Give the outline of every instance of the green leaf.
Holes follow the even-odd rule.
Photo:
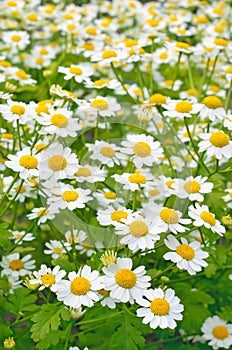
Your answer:
[[[69,261],[65,259],[60,258],[56,259],[53,259],[51,262],[53,266],[58,266],[56,265],[60,266],[60,268],[64,270],[68,273],[72,271],[75,271],[76,269],[75,264],[70,262],[71,261]]]
[[[0,290],[4,291],[3,292],[7,294],[9,291],[9,282],[6,276],[2,276],[1,278],[0,276]]]
[[[31,336],[33,340],[37,342],[44,338],[47,334],[53,330],[57,330],[60,325],[62,319],[67,321],[70,320],[70,312],[62,305],[44,304],[40,309],[40,311],[35,314],[32,318],[32,320],[34,323],[32,327],[31,328],[32,336]]]
[[[66,338],[66,332],[64,329],[63,331],[59,330],[53,330],[45,336],[36,346],[36,349],[41,350],[50,349],[52,345],[56,345],[62,340]]]
[[[13,294],[12,294],[8,297],[8,301],[4,303],[3,307],[14,314],[18,315],[20,313],[24,311],[34,311],[38,309],[38,305],[34,304],[37,299],[37,297],[36,296],[31,294],[30,290],[29,290],[25,288],[17,288],[19,289],[15,289]]]
[[[217,270],[217,266],[213,263],[209,263],[208,266],[207,265],[204,269],[204,272],[207,278],[209,278],[213,276],[216,272]]]
[[[219,314],[218,314],[220,318],[226,321],[231,323],[232,321],[232,317],[231,306],[227,306],[229,307],[222,307]]]
[[[141,324],[140,320],[135,316],[137,315],[131,315],[125,308],[123,314],[119,317],[120,325],[117,330],[112,337],[112,350],[114,349],[129,350],[137,350],[139,346],[140,347],[144,346],[145,340],[142,336],[141,332],[139,328],[141,328]]]
[[[11,237],[13,236],[11,232],[5,229],[0,228],[0,246],[3,247],[4,250],[7,250],[11,248],[12,244],[12,242],[10,240]]]

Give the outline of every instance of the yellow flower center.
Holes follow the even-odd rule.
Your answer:
[[[116,57],[117,57],[117,55],[116,51],[112,50],[106,50],[108,51],[104,51],[102,55],[102,58],[105,59]]]
[[[101,80],[97,80],[94,82],[94,86],[102,86],[109,83],[109,80],[103,79],[99,79]]]
[[[73,19],[73,15],[72,15],[68,13],[63,15],[63,19],[68,20],[72,20]]]
[[[13,114],[22,115],[25,113],[25,107],[20,105],[12,105],[10,109],[10,110]]]
[[[63,128],[67,127],[68,123],[68,119],[65,115],[61,114],[54,114],[50,119],[51,123],[55,126],[59,128]]]
[[[38,164],[38,160],[33,156],[29,155],[25,155],[25,156],[20,157],[19,162],[19,164],[25,168],[29,169],[33,169],[37,167]]]
[[[229,143],[229,139],[228,135],[221,131],[217,131],[217,132],[212,133],[209,140],[213,146],[221,148],[227,146]]]
[[[12,260],[9,265],[12,270],[17,271],[21,270],[24,266],[24,262],[19,259],[14,259],[16,260]]]
[[[175,110],[180,113],[187,113],[191,111],[192,109],[192,104],[190,102],[186,101],[180,101],[182,102],[178,102],[175,107]]]
[[[123,288],[129,289],[135,286],[136,282],[136,276],[134,272],[126,268],[124,268],[119,270],[118,270],[115,276],[116,283]]]
[[[76,173],[75,172],[75,176],[80,176],[87,177],[91,175],[92,174],[90,170],[89,169],[84,167],[80,167]]]
[[[34,22],[38,21],[38,16],[36,14],[32,13],[27,15],[27,19]]]
[[[150,97],[149,102],[149,103],[158,105],[166,103],[166,96],[163,95],[159,93],[155,94],[154,94]]]
[[[149,195],[152,196],[156,196],[160,194],[160,191],[156,189],[151,189],[153,190],[149,190]]]
[[[37,212],[38,218],[40,216],[44,216],[48,214],[49,210],[42,209]]]
[[[36,151],[40,151],[46,147],[46,144],[42,143],[35,145],[35,147]]]
[[[145,21],[152,27],[154,27],[158,26],[159,22],[159,21],[153,19],[149,19]]]
[[[190,45],[184,42],[177,42],[176,45],[177,48],[183,49],[187,49],[191,46]]]
[[[0,66],[7,68],[12,66],[12,64],[10,62],[6,61],[0,61]]]
[[[146,182],[146,177],[143,175],[141,175],[139,170],[136,170],[136,172],[128,177],[128,180],[132,183],[141,184],[145,184]]]
[[[66,167],[67,163],[66,159],[62,156],[58,155],[53,155],[55,156],[50,157],[48,161],[48,164],[49,168],[53,170],[53,171],[57,171],[62,170]]]
[[[70,67],[69,70],[70,73],[76,75],[81,75],[83,72],[81,68],[77,67]]]
[[[77,192],[76,191],[68,190],[69,191],[64,191],[62,194],[62,199],[67,202],[75,201],[79,196]]]
[[[232,66],[231,66],[227,68],[225,72],[229,74],[232,74]]]
[[[14,7],[17,6],[17,2],[15,1],[8,1],[6,5],[10,7]]]
[[[90,27],[86,29],[86,33],[90,35],[96,36],[97,34],[97,30],[95,28],[91,27]]]
[[[54,247],[53,250],[56,254],[61,254],[62,252],[62,248],[58,247]]]
[[[194,250],[188,245],[186,244],[183,244],[179,245],[176,249],[177,254],[184,258],[184,259],[188,260],[188,261],[193,259],[195,255],[195,254]]]
[[[14,135],[13,137],[13,134],[8,133],[4,133],[3,135],[2,133],[2,138],[9,139],[9,140],[13,139]]]
[[[83,277],[77,277],[71,282],[70,287],[70,289],[73,294],[78,295],[86,295],[90,289],[91,285],[89,280],[87,278]]]
[[[189,181],[184,184],[184,190],[188,193],[197,193],[200,189],[201,186],[200,185],[197,181],[193,180],[194,181]]]
[[[161,210],[159,216],[160,214],[161,219],[166,223],[169,224],[174,224],[178,223],[179,217],[177,213],[174,209],[166,208],[165,208]]]
[[[203,99],[203,104],[207,107],[211,109],[216,109],[222,107],[222,104],[219,98],[215,96],[208,96]]]
[[[199,96],[199,91],[197,89],[191,88],[187,90],[188,95],[193,96]]]
[[[90,42],[85,42],[83,46],[84,49],[88,51],[93,51],[95,48],[94,44]]]
[[[215,38],[214,40],[214,44],[225,47],[229,46],[228,45],[228,41],[222,38]]]
[[[133,221],[129,226],[129,230],[131,234],[135,237],[143,237],[147,235],[148,233],[148,226],[142,221]]]
[[[42,65],[44,63],[44,59],[42,58],[37,58],[35,62],[37,63],[35,64]]]
[[[165,86],[168,86],[169,87],[173,85],[173,80],[167,80],[165,81],[164,82]]]
[[[226,326],[225,326],[219,325],[221,326],[217,326],[213,328],[212,333],[217,339],[223,340],[229,336],[229,332]]]
[[[94,100],[91,104],[91,106],[100,110],[107,110],[109,106],[107,101],[106,101],[102,99],[98,99]]]
[[[66,29],[71,31],[77,29],[77,26],[74,24],[68,24],[66,28],[68,28]]]
[[[111,213],[111,219],[114,221],[121,222],[121,219],[127,219],[128,215],[125,211],[117,210]]]
[[[53,274],[48,273],[44,275],[41,278],[42,283],[43,285],[47,285],[51,286],[52,285],[56,282],[55,277]]]
[[[146,157],[150,155],[151,153],[151,147],[145,142],[138,142],[133,146],[133,150],[136,155],[140,157]]]
[[[27,192],[26,191],[26,187],[24,186],[23,185],[19,191],[20,186],[19,185],[14,187],[15,192],[18,192],[18,189],[20,194]]]
[[[16,76],[23,80],[24,80],[28,79],[28,75],[23,71],[22,70],[18,70],[15,74]]]
[[[113,199],[111,200],[116,199],[117,195],[116,197],[116,194],[113,192],[108,191],[110,192],[105,192],[104,195],[105,198],[108,199]]]
[[[124,42],[125,42],[125,46],[128,47],[132,47],[138,45],[138,41],[134,39],[126,38]]]
[[[150,305],[150,308],[153,313],[158,316],[164,316],[168,314],[170,310],[170,305],[165,299],[161,298],[157,298],[153,300]]]
[[[204,221],[212,226],[214,226],[216,224],[216,220],[214,216],[210,213],[206,211],[204,211],[200,214],[200,218]]]
[[[100,153],[104,156],[110,158],[114,157],[115,154],[115,150],[112,148],[108,146],[105,146],[100,149]]]
[[[12,41],[15,42],[19,42],[22,38],[20,35],[13,35],[11,38]]]
[[[168,58],[168,54],[165,52],[164,52],[160,54],[159,57],[161,60],[164,60]]]
[[[172,186],[173,185],[175,181],[171,180],[166,181],[165,184],[169,187],[167,188],[173,189]]]

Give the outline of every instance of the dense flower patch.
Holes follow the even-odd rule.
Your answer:
[[[231,106],[232,72],[231,10],[230,1],[203,1],[197,0],[141,2],[134,0],[93,1],[79,5],[71,1],[5,0],[0,3],[1,24],[0,91],[1,108],[0,143],[0,221],[0,294],[1,306],[0,349],[124,350],[189,349],[230,349],[232,345],[232,313],[231,309],[232,247],[232,187],[231,176],[232,142],[231,138],[232,122]]]

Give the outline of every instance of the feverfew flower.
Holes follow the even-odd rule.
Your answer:
[[[133,304],[135,300],[137,302],[144,295],[145,291],[150,285],[150,276],[144,276],[146,271],[144,266],[140,266],[132,271],[132,259],[128,258],[117,258],[116,262],[102,268],[105,274],[104,278],[105,290],[110,291],[110,297],[118,300],[124,303],[129,302]]]
[[[185,238],[181,237],[181,243],[172,235],[168,235],[167,239],[164,240],[165,244],[170,249],[174,252],[169,252],[163,255],[165,260],[170,260],[175,263],[177,263],[177,268],[186,270],[190,275],[194,275],[202,270],[202,267],[206,267],[208,265],[203,259],[207,258],[210,255],[206,252],[201,250],[200,246],[200,242],[196,241],[189,243]]]
[[[225,118],[226,114],[225,110],[220,99],[216,96],[207,96],[202,100],[203,107],[200,112],[200,116],[204,119],[206,119],[208,117],[213,122],[218,119],[218,120],[222,120]]]
[[[74,65],[73,64],[69,67],[58,66],[58,72],[62,73],[65,75],[64,78],[65,80],[69,80],[73,78],[78,83],[82,83],[82,82],[87,80],[93,73],[93,70],[92,70],[90,65],[89,64],[85,65],[84,64]]]
[[[163,153],[163,149],[159,146],[161,145],[159,141],[154,141],[153,137],[144,135],[146,134],[139,135],[128,135],[126,141],[122,141],[121,146],[122,144],[121,152],[127,155],[137,168],[141,168],[143,165],[150,166],[154,163],[160,163],[159,159]]]
[[[66,254],[66,250],[71,250],[71,246],[67,245],[64,249],[64,244],[61,243],[61,241],[55,240],[50,240],[50,241],[45,243],[45,247],[47,248],[49,248],[44,250],[44,254],[46,254],[51,255],[53,259],[56,259],[60,257],[61,255]]]
[[[6,166],[16,172],[19,172],[19,175],[21,179],[27,179],[31,176],[35,176],[35,177],[39,176],[39,172],[38,168],[40,157],[40,155],[32,153],[29,147],[26,147],[16,153],[16,155],[8,154],[8,159],[5,163]]]
[[[232,142],[227,134],[220,130],[221,131],[217,131],[210,133],[203,133],[198,136],[203,140],[199,144],[199,151],[201,152],[206,151],[207,156],[211,157],[214,156],[219,160],[223,158],[224,157],[228,159],[232,157]]]
[[[213,183],[209,182],[205,182],[207,181],[207,177],[198,176],[195,178],[191,176],[184,179],[186,180],[180,179],[176,179],[174,183],[172,185],[173,190],[174,188],[173,194],[174,194],[180,198],[187,198],[191,201],[198,201],[202,202],[204,199],[204,194],[209,193],[212,191],[213,187]]]
[[[111,97],[106,97],[98,96],[95,98],[90,99],[90,103],[85,101],[80,105],[78,109],[85,112],[85,113],[97,116],[98,115],[102,117],[108,117],[115,116],[116,114],[121,108],[120,104],[119,104]]]
[[[82,305],[86,306],[91,307],[99,300],[99,295],[98,297],[97,291],[104,288],[103,277],[99,276],[99,272],[95,270],[91,271],[91,267],[85,265],[79,269],[78,272],[71,272],[67,275],[69,280],[62,280],[57,283],[57,300],[62,301],[66,305],[74,308],[78,308],[82,306]]]
[[[122,222],[122,219],[127,219],[128,215],[133,212],[131,210],[121,206],[116,209],[113,206],[109,205],[106,209],[102,210],[101,209],[97,211],[97,219],[99,223],[103,226],[114,225],[115,227],[118,222]]]
[[[181,120],[185,117],[187,118],[191,118],[193,114],[195,114],[199,112],[201,110],[202,106],[201,104],[195,103],[189,101],[175,100],[177,101],[172,101],[165,105],[162,106],[168,111],[163,112],[165,116],[167,116],[171,118],[177,118]]]
[[[205,205],[200,206],[200,205],[196,203],[194,208],[193,204],[189,207],[189,211],[188,214],[194,221],[193,220],[193,225],[198,227],[203,226],[215,233],[219,234],[222,237],[225,232],[225,227],[221,225],[221,224],[215,217],[215,215],[210,212],[208,207],[209,206]]]
[[[122,184],[124,185],[122,189],[133,191],[133,192],[148,186],[149,181],[153,180],[153,175],[149,173],[144,171],[136,170],[135,173],[124,173],[121,175],[117,175],[119,174],[112,175],[112,179],[113,177],[117,183]]]
[[[215,316],[207,318],[203,324],[201,328],[201,330],[203,333],[202,338],[207,341],[209,341],[208,345],[212,347],[215,350],[222,348],[228,349],[231,347],[232,343],[232,324],[229,324],[215,315]]]
[[[24,276],[30,273],[35,267],[35,260],[30,260],[32,256],[29,254],[20,259],[20,253],[14,253],[7,256],[3,256],[0,266],[3,268],[2,273],[2,275],[12,276],[13,278],[17,278],[20,276]]]
[[[87,144],[88,147],[90,151],[92,151],[90,158],[94,160],[98,160],[101,164],[105,164],[109,167],[113,167],[115,163],[116,164],[118,165],[120,164],[119,159],[123,158],[120,152],[120,148],[114,144],[103,141],[100,141],[96,140],[95,144]]]
[[[55,266],[53,269],[49,268],[44,264],[43,263],[38,271],[34,271],[33,273],[36,278],[34,280],[30,280],[31,285],[32,284],[39,284],[40,286],[39,290],[42,290],[46,288],[46,287],[51,289],[51,291],[56,292],[57,290],[56,283],[60,281],[66,274],[65,270],[60,270],[60,266]]]
[[[162,231],[160,232],[167,232],[168,230],[176,234],[179,232],[184,232],[190,229],[182,225],[190,224],[192,220],[188,219],[184,219],[180,217],[182,217],[182,213],[179,211],[171,208],[163,207],[159,212],[159,213],[155,218],[153,222],[153,225],[157,227]]]
[[[142,323],[146,324],[150,323],[150,326],[153,330],[159,327],[163,329],[168,328],[174,329],[176,326],[176,320],[182,320],[183,317],[181,313],[184,309],[183,305],[180,303],[180,299],[175,296],[175,292],[170,288],[163,290],[161,288],[157,288],[153,290],[151,289],[144,291],[144,295],[147,299],[140,299],[138,304],[144,307],[137,309],[137,317],[144,317]]]

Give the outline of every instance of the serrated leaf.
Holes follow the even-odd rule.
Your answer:
[[[137,350],[138,348],[143,346],[146,340],[142,337],[141,332],[139,329],[140,323],[136,316],[135,315],[133,316],[126,311],[124,311],[124,312],[120,317],[120,322],[121,324],[115,333],[112,337],[112,349],[131,350]]]
[[[66,335],[66,331],[64,330],[65,331],[58,330],[54,330],[49,333],[36,345],[36,349],[41,350],[43,350],[50,349],[51,345],[55,346],[56,345],[60,342],[61,339],[65,339]]]
[[[4,303],[4,308],[7,308],[7,310],[17,315],[21,312],[26,311],[34,311],[38,309],[38,305],[34,304],[37,299],[36,295],[31,294],[30,290],[29,290],[25,288],[17,288],[19,289],[15,289],[13,294],[12,294],[8,297],[8,301]]]
[[[34,315],[33,314],[32,320],[34,323],[32,327],[31,328],[32,336],[31,336],[33,340],[37,342],[44,338],[49,332],[53,330],[57,330],[60,325],[62,319],[67,321],[70,320],[70,312],[62,305],[45,304],[39,309],[41,310]]]
[[[0,232],[0,246],[4,248],[2,249],[9,250],[12,245],[11,241],[10,240],[11,237],[13,236],[11,232],[5,229],[1,229]]]
[[[26,247],[18,246],[13,250],[12,249],[11,254],[16,253],[24,253],[33,251],[36,249],[33,247]]]

